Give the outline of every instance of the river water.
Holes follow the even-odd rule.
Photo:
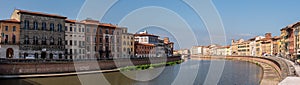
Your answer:
[[[202,85],[205,81],[212,61],[219,61],[217,60],[188,60],[181,64],[176,65],[172,66],[168,66],[164,68],[157,68],[146,70],[141,71],[121,72],[102,73],[92,74],[88,74],[76,76],[66,76],[56,77],[36,78],[14,79],[0,79],[0,85],[79,85],[83,84],[88,85],[103,85],[107,84],[116,85],[172,85],[170,84],[179,85]],[[262,72],[262,68],[252,63],[240,61],[225,60],[225,64],[223,72],[221,76],[220,80],[216,81],[219,85],[258,85],[260,81],[263,74]],[[125,72],[127,74],[121,74]]]

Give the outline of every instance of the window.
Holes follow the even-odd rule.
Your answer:
[[[39,44],[38,43],[38,37],[36,36],[34,36],[33,43],[35,45]]]
[[[38,30],[38,22],[35,21],[34,24],[34,30]]]
[[[82,28],[82,32],[84,32],[84,28]]]
[[[70,39],[69,44],[72,45],[72,40],[71,41]]]
[[[68,45],[68,41],[66,40],[65,39],[65,44]]]
[[[72,49],[70,49],[70,54],[73,54]]]
[[[105,33],[108,34],[108,29],[106,29]]]
[[[90,31],[89,28],[86,28],[86,32],[89,32]]]
[[[74,54],[77,54],[77,49],[74,49]]]
[[[78,31],[81,32],[81,28],[79,26]]]
[[[50,31],[54,31],[54,24],[52,23],[50,23]]]
[[[102,43],[103,39],[101,38],[100,37],[99,42]]]
[[[50,40],[50,45],[54,45],[54,38],[52,36]]]
[[[68,26],[65,26],[65,31],[68,31]]]
[[[62,39],[60,37],[58,40],[58,45],[64,45],[62,43]]]
[[[24,44],[29,44],[29,40],[28,36],[25,36]]]
[[[17,31],[16,30],[16,26],[13,26],[13,32]]]
[[[99,32],[99,34],[102,34],[102,29],[100,27]]]
[[[89,52],[90,51],[90,47],[88,45],[87,47],[87,51]]]
[[[97,31],[96,32],[97,28],[95,28],[94,31],[95,35]]]
[[[60,24],[56,25],[58,26],[58,31],[60,32],[64,31],[62,29],[62,25]]]
[[[105,36],[105,40],[107,44],[109,41],[108,40],[108,36]]]
[[[5,26],[5,31],[8,31],[8,26]]]
[[[77,41],[75,39],[74,44],[75,47],[77,45]]]
[[[72,32],[72,26],[70,26],[69,31]]]
[[[47,26],[45,22],[42,22],[42,30],[46,30],[46,26]]]
[[[29,29],[29,22],[30,21],[26,20],[24,22],[24,29]]]
[[[75,33],[77,29],[77,28],[75,26],[74,31]]]
[[[5,35],[5,44],[9,43],[8,42],[8,35]]]

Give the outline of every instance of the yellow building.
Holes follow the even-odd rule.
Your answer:
[[[238,44],[238,54],[242,56],[249,56],[251,54],[250,51],[250,44],[249,46],[250,42],[251,41],[245,41],[243,42]]]
[[[273,38],[272,39],[273,44],[272,42],[273,46],[273,50],[272,55],[277,56],[280,52],[280,48],[281,44],[280,40],[281,38],[277,36]]]

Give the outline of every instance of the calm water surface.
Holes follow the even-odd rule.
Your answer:
[[[15,79],[0,79],[0,85],[79,85],[83,84],[94,85],[102,85],[106,84],[119,85],[163,85],[177,84],[180,85],[181,83],[185,83],[197,85],[202,85],[205,81],[209,69],[210,63],[213,61],[208,60],[189,60],[179,65],[169,66],[164,68],[161,74],[156,77],[152,75],[159,74],[159,68],[142,71],[135,71],[135,74],[129,74],[132,76],[136,76],[137,80],[140,77],[146,78],[154,77],[154,79],[146,81],[139,81],[131,79],[119,72],[103,73],[104,77],[98,77],[102,75],[102,74],[91,74],[81,75],[79,79],[78,76],[51,77],[47,78],[37,78]],[[262,73],[261,67],[251,63],[239,61],[225,61],[225,67],[220,79],[218,82],[219,85],[258,85],[261,79]],[[180,69],[188,70],[181,72],[185,75],[183,79],[182,75],[177,81],[176,79],[179,75]],[[190,72],[195,70],[199,72]],[[214,60],[215,62],[219,60]]]

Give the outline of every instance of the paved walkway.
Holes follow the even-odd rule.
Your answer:
[[[284,80],[279,83],[279,85],[299,85],[300,83],[300,76],[299,78],[300,70],[300,65],[297,65],[293,62],[289,60],[279,57],[276,58],[278,58],[285,61],[286,63],[287,65],[288,63],[289,69],[293,69],[295,70],[290,70],[291,73],[295,75],[290,75],[284,79]]]

